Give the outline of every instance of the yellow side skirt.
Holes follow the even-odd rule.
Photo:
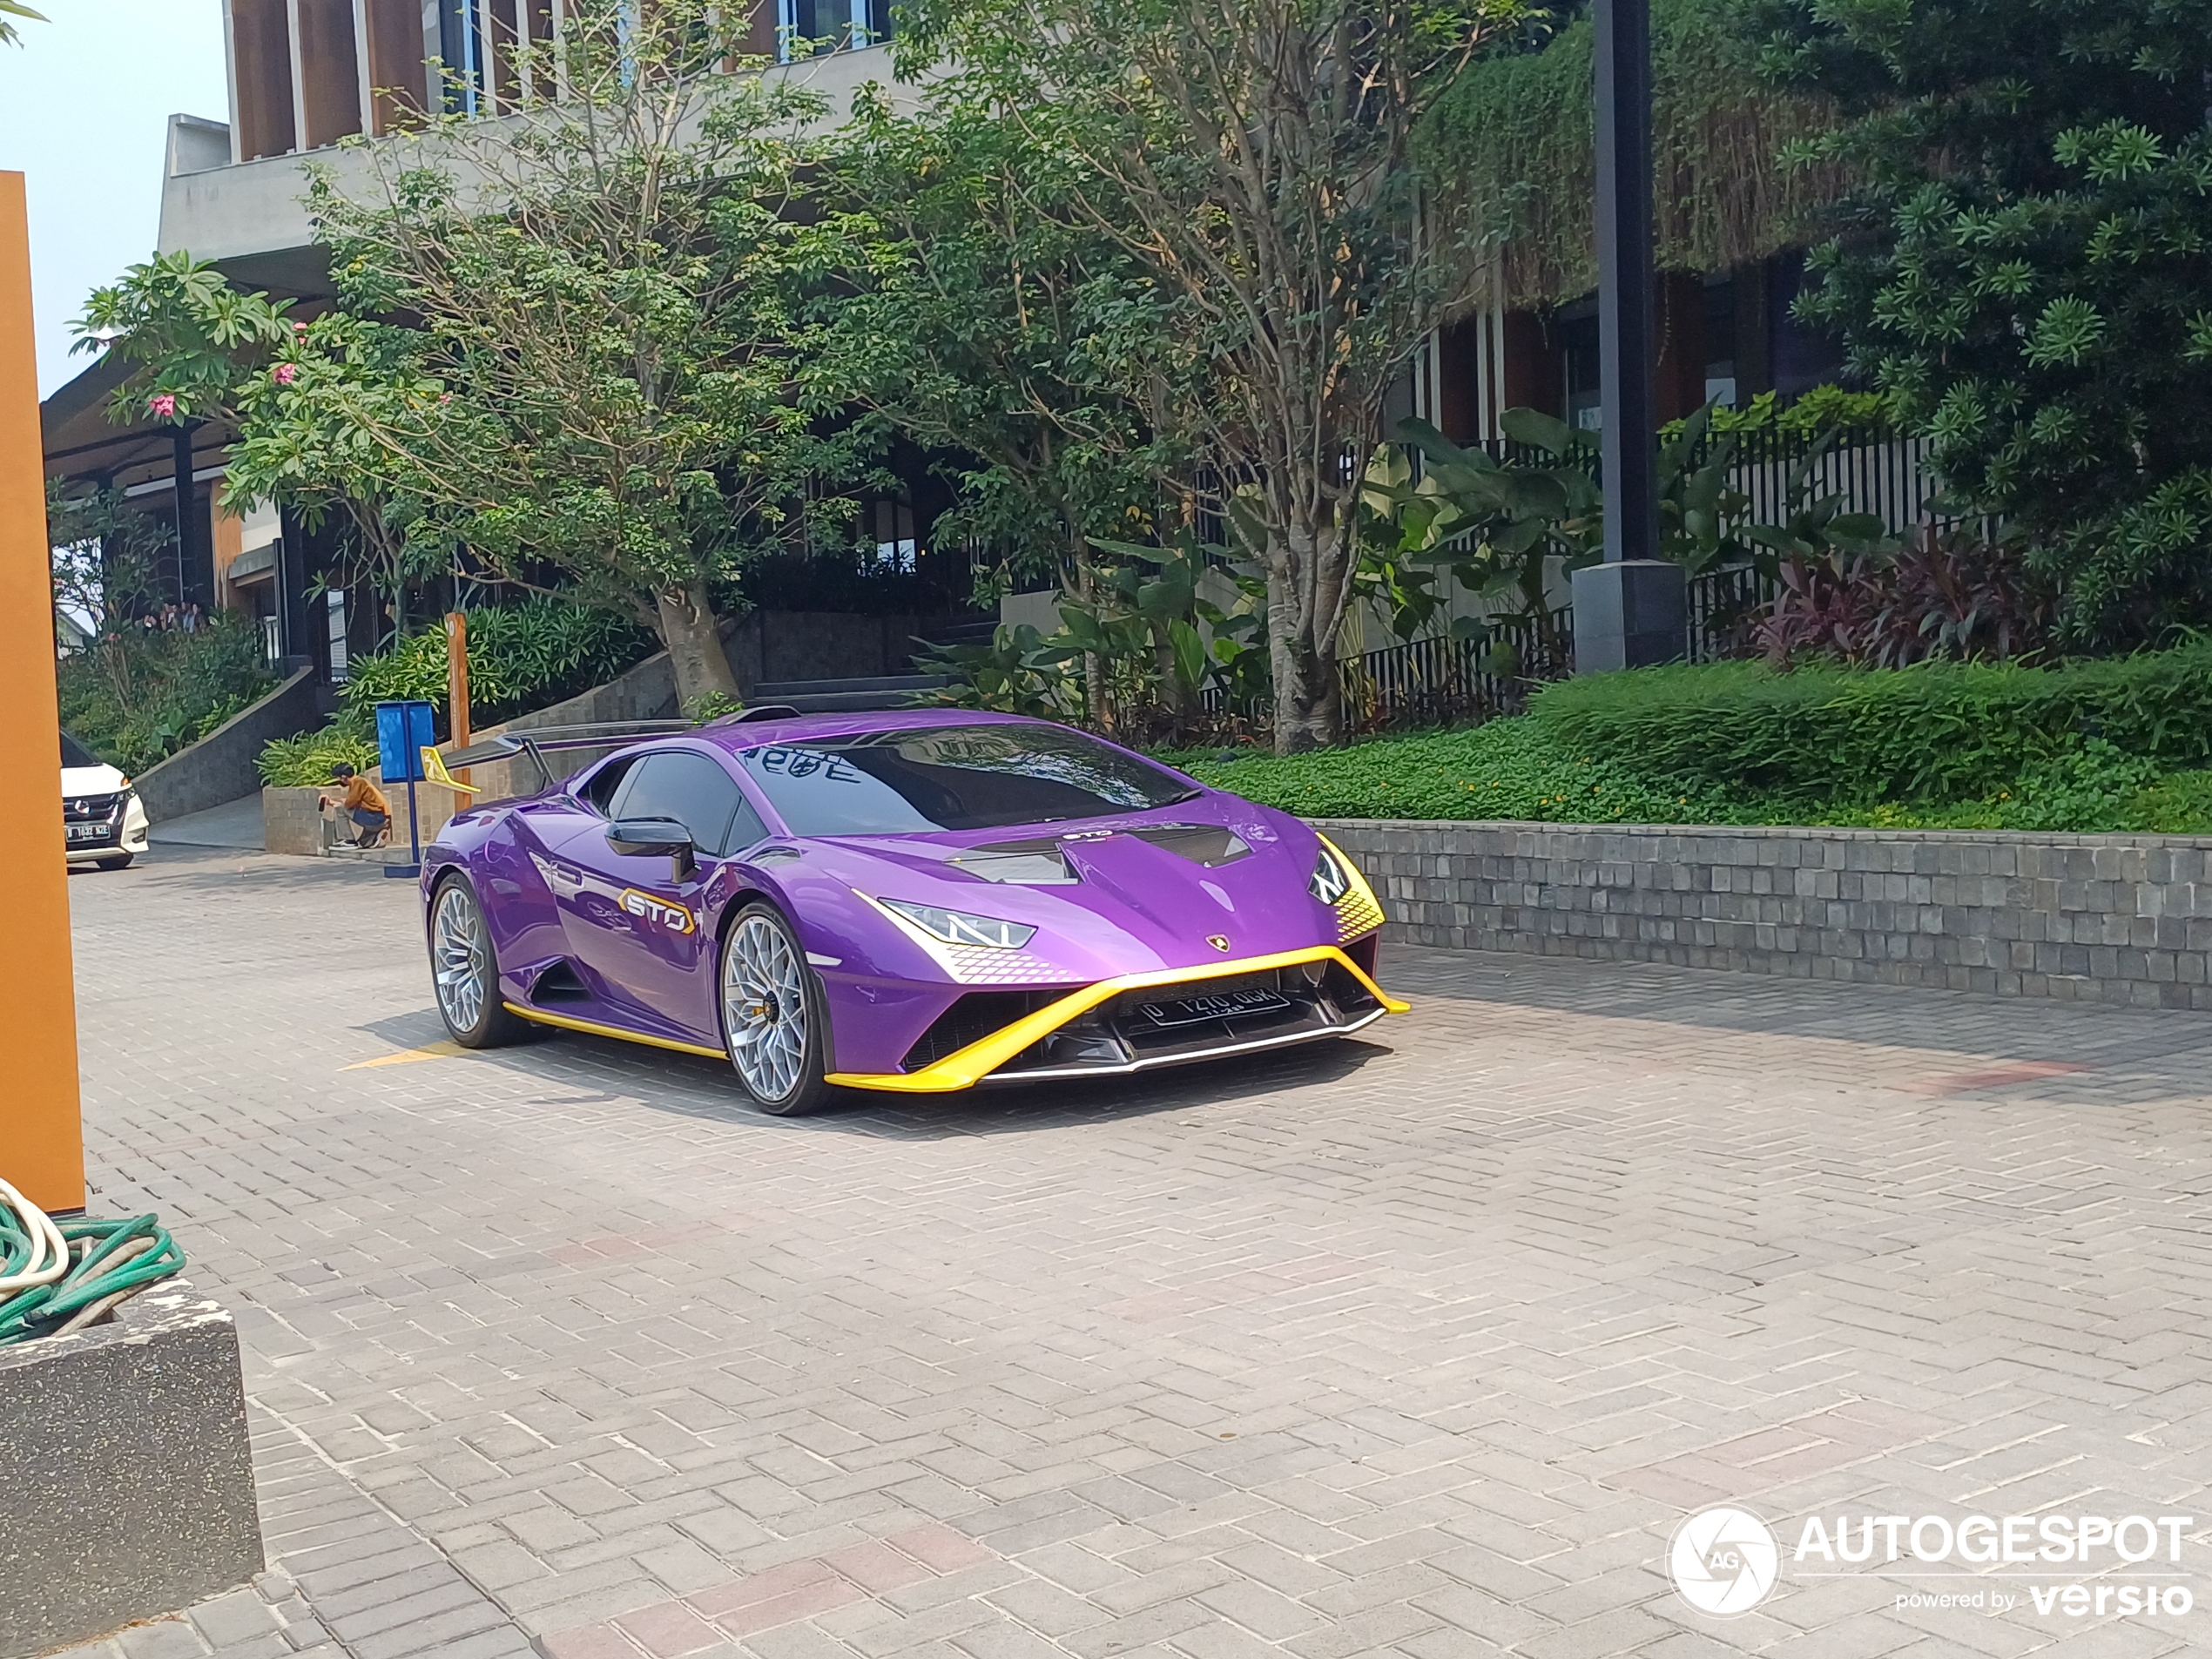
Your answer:
[[[608,1037],[716,1060],[727,1060],[722,1049],[643,1034],[569,1016],[558,1015],[505,1001],[502,1006],[517,1016],[534,1022],[596,1035]]]
[[[1084,987],[917,1072],[895,1074],[830,1074],[826,1080],[833,1085],[896,1092],[948,1092],[971,1087],[1024,1049],[1087,1011],[1125,991],[1198,981],[1320,961],[1334,961],[1351,972],[1390,1014],[1405,1013],[1410,1005],[1386,994],[1338,947],[1324,946],[1208,965],[1121,976]]]

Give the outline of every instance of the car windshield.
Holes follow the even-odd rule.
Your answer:
[[[79,742],[64,731],[60,735],[60,763],[63,769],[88,768],[100,766],[103,763]]]
[[[1065,728],[1049,725],[976,724],[901,730],[758,748],[743,752],[742,762],[796,836],[965,830],[1088,819],[1167,806],[1194,798],[1199,792],[1166,771]]]

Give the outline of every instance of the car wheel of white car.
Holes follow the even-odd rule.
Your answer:
[[[727,1050],[743,1086],[764,1111],[780,1116],[801,1115],[817,1109],[831,1093],[824,1079],[823,1015],[804,953],[786,920],[771,906],[755,903],[741,911],[724,940],[719,977],[721,1018]]]
[[[442,1016],[455,1042],[469,1048],[487,1048],[513,1042],[524,1033],[527,1025],[507,1009],[500,997],[497,962],[488,925],[476,896],[465,879],[456,875],[445,878],[434,892],[429,923],[429,948],[435,995]]]
[[[127,853],[117,856],[102,858],[95,861],[98,868],[107,871],[117,871],[128,867],[133,861],[135,854]]]

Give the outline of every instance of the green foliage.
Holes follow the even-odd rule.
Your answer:
[[[555,702],[610,679],[651,652],[654,640],[644,629],[618,615],[541,597],[519,605],[466,611],[472,724],[485,725]],[[386,651],[354,659],[343,696],[347,707],[366,713],[380,700],[417,698],[443,707],[447,698],[449,655],[445,628],[434,625],[409,637]]]
[[[1059,607],[1062,626],[1048,637],[1029,624],[998,627],[988,646],[943,648],[919,663],[954,680],[940,701],[1056,718],[1091,717],[1106,730],[1136,741],[1178,740],[1203,724],[1238,725],[1242,712],[1265,700],[1269,689],[1267,650],[1259,635],[1263,584],[1229,566],[1225,550],[1185,534],[1161,547],[1096,537],[1096,554],[1082,567],[1089,591],[1068,595]],[[1211,692],[1230,713],[1217,720],[1203,713],[1203,701]],[[1208,590],[1234,591],[1227,604],[1206,595]]]
[[[1541,50],[1496,52],[1472,64],[1419,132],[1415,153],[1447,214],[1467,226],[1479,259],[1495,259],[1505,302],[1524,307],[1569,300],[1595,286],[1593,37],[1588,17],[1576,17],[1542,41]],[[1790,168],[1777,158],[1784,144],[1824,130],[1833,118],[1824,98],[1777,92],[1758,84],[1756,48],[1733,26],[1738,0],[1656,0],[1652,8],[1655,172],[1658,259],[1662,268],[1714,272],[1756,260],[1797,241],[1801,220],[1841,187],[1835,167]]]
[[[1845,118],[1834,132],[1797,147],[1800,157],[1849,168],[1858,181],[1810,261],[1817,284],[1799,300],[1799,315],[1845,338],[1854,374],[1887,394],[1899,421],[1926,431],[1945,480],[1961,498],[2006,516],[2063,597],[2059,624],[2067,643],[2103,648],[2161,642],[2174,627],[2212,620],[2212,132],[2204,123],[2205,87],[2212,75],[2212,3],[2202,0],[1750,0],[1753,26],[1767,33],[1766,68],[1784,84],[1835,98]]]
[[[1497,719],[1480,726],[1372,742],[1324,754],[1285,759],[1231,752],[1163,756],[1195,778],[1273,806],[1306,816],[1601,824],[1818,825],[1909,830],[2000,830],[2086,833],[2212,833],[2212,770],[2168,771],[2095,738],[2027,767],[1974,800],[1944,803],[1761,795],[1745,791],[1703,792],[1649,776],[1633,766],[1579,752],[1534,717]]]
[[[1562,743],[1594,758],[1635,766],[1642,777],[1685,780],[1685,787],[1809,801],[1954,803],[1977,800],[2074,752],[2091,737],[2161,769],[2200,767],[2212,761],[2212,642],[2170,651],[2036,669],[2008,664],[1932,662],[1892,671],[1805,666],[1784,674],[1751,663],[1668,668],[1583,677],[1545,688],[1532,703],[1530,717]]]
[[[273,688],[277,682],[266,666],[259,628],[226,612],[215,612],[194,631],[148,630],[127,622],[102,632],[91,645],[60,659],[57,673],[62,725],[101,759],[134,775],[201,738]]]
[[[272,786],[312,786],[328,784],[333,768],[342,761],[366,773],[378,766],[380,757],[377,741],[364,718],[342,711],[340,716],[320,729],[289,738],[274,740],[266,745],[255,762],[266,785]]]
[[[36,21],[46,21],[44,15],[32,9],[20,0],[0,0],[0,44],[20,44],[20,33],[11,18],[21,18]]]
[[[1890,401],[1879,392],[1848,391],[1831,383],[1810,388],[1784,407],[1773,391],[1757,394],[1750,403],[1740,408],[1712,407],[1710,428],[1716,435],[1772,432],[1808,443],[1831,435],[1864,440],[1891,435]],[[1679,435],[1692,416],[1664,424],[1660,431],[1662,439]]]
[[[1381,739],[1324,753],[1289,757],[1174,757],[1174,764],[1207,783],[1304,816],[1538,821],[1657,823],[1713,821],[1717,807],[1648,783],[1619,765],[1578,755],[1531,718],[1520,718],[1408,738]]]
[[[1069,202],[1066,158],[960,76],[927,84],[919,111],[870,84],[855,96],[852,121],[827,140],[823,186],[840,206],[850,239],[815,307],[818,351],[804,372],[826,397],[846,397],[883,415],[916,447],[949,457],[937,465],[957,495],[931,531],[938,545],[968,544],[983,553],[992,589],[1034,586],[1039,578],[1079,586],[1089,536],[1128,534],[1130,504],[1157,496],[1155,478],[1174,458],[1147,433],[1142,410],[1102,360],[1100,343],[1129,326],[1123,299],[1135,278],[1127,254]]]

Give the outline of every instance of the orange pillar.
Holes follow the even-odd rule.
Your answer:
[[[51,574],[32,328],[30,277],[24,174],[0,172],[0,775],[21,780],[20,810],[0,812],[0,869],[10,873],[8,933],[12,972],[0,1029],[0,1174],[48,1211],[79,1210],[85,1202],[67,876],[58,821],[58,722]]]

